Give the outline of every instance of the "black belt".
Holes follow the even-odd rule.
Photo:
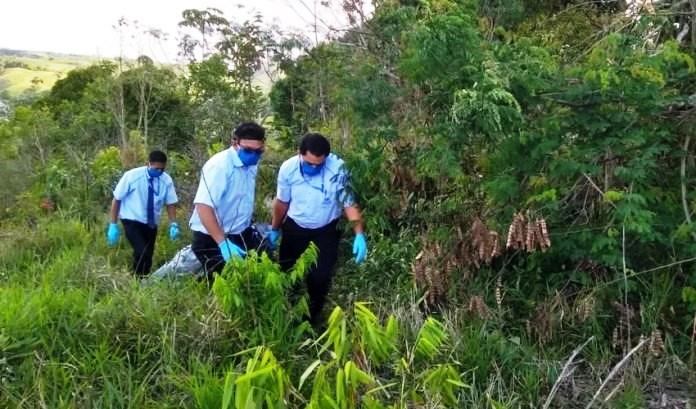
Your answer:
[[[291,218],[288,216],[282,226],[284,234],[314,235],[316,235],[333,232],[337,232],[337,226],[339,219],[337,218],[330,222],[324,226],[317,228],[312,229],[310,228],[305,228],[301,226]]]

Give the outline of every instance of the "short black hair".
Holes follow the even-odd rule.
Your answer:
[[[265,129],[261,126],[255,122],[243,122],[236,127],[233,133],[233,137],[241,139],[261,140],[261,141],[265,140]]]
[[[149,162],[166,163],[167,161],[167,157],[165,153],[159,150],[154,150],[150,152],[149,157]]]
[[[306,133],[300,142],[299,150],[302,155],[306,154],[308,151],[317,156],[326,156],[331,152],[330,143],[327,138],[322,135],[318,133]]]

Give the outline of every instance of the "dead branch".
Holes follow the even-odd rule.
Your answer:
[[[601,385],[585,408],[586,409],[590,409],[601,393],[608,384],[624,366],[628,362],[630,357],[644,346],[648,342],[648,338],[644,339],[630,351],[626,355],[620,362],[615,365]]]
[[[562,381],[569,375],[570,371],[570,366],[576,357],[582,350],[586,346],[596,337],[592,336],[582,344],[574,349],[571,355],[564,366],[561,373],[552,388],[543,406],[543,409],[548,409],[550,406],[554,397],[558,390]]]
[[[593,188],[603,197],[605,196],[605,194],[597,184],[592,180],[590,176],[583,172],[582,174],[590,183]],[[616,208],[616,207],[611,201],[607,202],[613,207]]]

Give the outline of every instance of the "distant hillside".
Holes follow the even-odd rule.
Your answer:
[[[49,90],[57,80],[64,78],[69,71],[78,67],[92,64],[103,59],[98,57],[58,53],[15,50],[0,48],[0,100],[11,100],[20,96],[27,91],[41,92]],[[254,76],[254,84],[260,86],[265,93],[270,91],[272,81],[264,71],[260,70]],[[179,73],[184,73],[186,69],[185,65],[167,64],[167,66]]]
[[[77,67],[88,65],[99,59],[94,57],[76,55],[4,49],[0,49],[0,99],[10,99],[18,97],[23,93],[30,90],[39,92],[49,90],[58,79],[62,78],[71,70]]]

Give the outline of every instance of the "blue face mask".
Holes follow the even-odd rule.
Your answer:
[[[260,159],[262,155],[258,150],[253,150],[247,149],[240,147],[237,151],[238,156],[241,162],[246,166],[252,166],[257,164]]]
[[[307,163],[309,162],[302,161],[301,163],[301,167],[302,173],[308,176],[314,176],[320,173],[324,165],[324,163],[323,163],[319,165],[314,165]]]
[[[149,176],[152,178],[157,178],[163,174],[163,170],[150,167],[148,167],[147,171]]]

